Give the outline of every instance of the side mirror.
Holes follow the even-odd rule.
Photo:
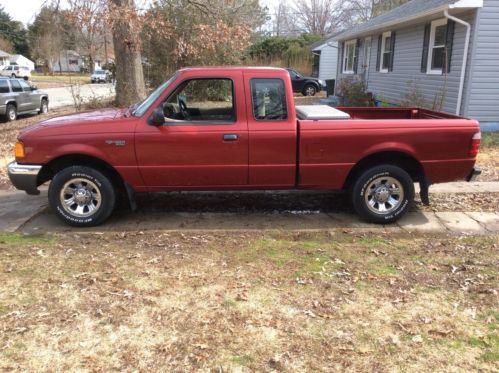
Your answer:
[[[149,121],[150,124],[157,126],[163,125],[165,122],[165,120],[163,110],[160,106],[153,111],[153,112],[151,117]]]
[[[37,86],[33,85],[31,87],[31,91],[35,91],[38,90]]]

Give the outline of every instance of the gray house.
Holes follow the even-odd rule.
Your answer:
[[[386,103],[396,105],[412,94],[423,99],[426,105],[431,108],[437,104],[437,108],[443,111],[474,118],[480,121],[484,129],[499,126],[499,0],[413,0],[365,23],[346,30],[334,38],[339,42],[338,79],[359,79],[364,81],[368,91],[373,92],[376,98]]]
[[[336,79],[337,72],[338,54],[338,42],[333,39],[334,35],[332,35],[327,38],[318,42],[314,43],[311,47],[312,52],[314,56],[314,64],[313,68],[314,72],[313,75],[321,80]]]

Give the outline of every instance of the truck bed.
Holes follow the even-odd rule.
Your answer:
[[[405,107],[401,108],[395,107],[384,108],[368,107],[338,107],[337,109],[346,113],[349,114],[351,119],[361,119],[374,120],[383,119],[387,120],[394,119],[467,119],[462,117],[454,115],[421,108],[409,108]]]

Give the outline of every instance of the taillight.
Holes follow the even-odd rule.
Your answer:
[[[481,134],[482,133],[478,132],[474,134],[471,141],[469,152],[469,156],[472,157],[476,157],[479,151],[480,144],[481,140]]]

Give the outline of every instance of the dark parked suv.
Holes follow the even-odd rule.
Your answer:
[[[291,78],[293,90],[295,92],[301,92],[305,96],[313,96],[322,89],[326,84],[320,80],[316,78],[310,77],[305,77],[300,74],[295,70],[290,68],[286,68]]]
[[[0,77],[0,116],[4,117],[7,121],[12,121],[16,119],[19,114],[40,113],[44,113],[48,112],[48,94],[39,90],[28,82],[23,79],[7,78]]]

